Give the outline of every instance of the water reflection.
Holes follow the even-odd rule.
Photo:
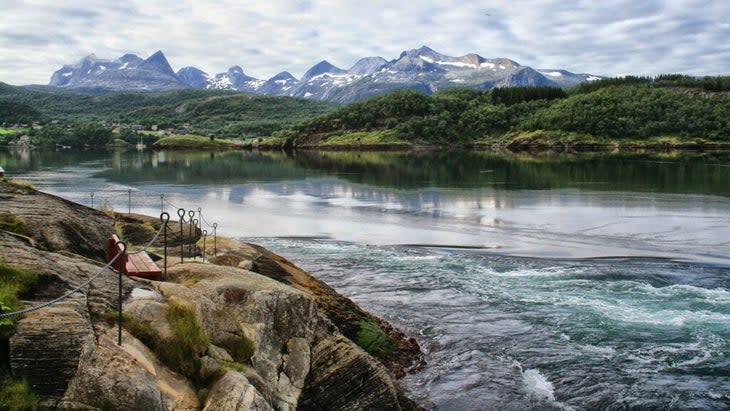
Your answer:
[[[27,150],[23,151],[0,151],[0,163],[10,172],[22,173],[30,171],[105,160],[107,169],[99,173],[100,177],[124,183],[144,181],[183,184],[224,184],[269,181],[299,180],[313,177],[332,176],[352,183],[406,190],[473,188],[536,189],[540,190],[570,188],[604,191],[636,191],[709,194],[730,196],[730,153],[689,154],[685,153],[655,154],[630,153],[619,154],[603,153],[581,154],[526,154],[483,152],[299,152],[293,153],[234,151],[225,152],[153,151],[100,151],[66,150],[61,152]]]
[[[626,155],[590,154],[561,156],[547,155],[532,156],[478,152],[380,153],[326,153],[190,152],[116,151],[107,153],[83,152],[0,154],[7,170],[24,170],[37,187],[84,204],[89,203],[89,192],[97,192],[96,200],[117,209],[127,209],[127,190],[133,189],[136,212],[159,213],[161,192],[170,205],[206,209],[209,215],[218,216],[227,235],[267,237],[286,236],[322,236],[368,244],[408,244],[480,247],[509,254],[556,257],[639,256],[682,258],[712,262],[725,261],[730,253],[728,212],[730,208],[730,160],[722,155]]]

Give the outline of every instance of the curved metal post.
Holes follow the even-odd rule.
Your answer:
[[[217,254],[217,226],[218,226],[217,222],[214,222],[213,225],[214,246],[214,254],[213,252],[214,258]]]
[[[131,213],[131,201],[132,189],[128,189],[128,215],[132,214]]]
[[[206,250],[206,246],[207,230],[203,230],[202,233],[203,239],[202,258],[203,262],[205,262]]]
[[[179,208],[177,212],[180,220],[180,263],[183,263],[184,244],[183,237],[183,224],[185,220],[184,218],[186,212],[183,208]]]
[[[167,232],[168,224],[170,217],[167,212],[161,212],[160,219],[163,225],[163,256],[164,269],[163,280],[167,280],[167,264],[168,266],[167,257],[167,248],[168,244],[167,239]]]
[[[188,220],[190,227],[189,231],[190,235],[190,239],[192,242],[193,236],[194,221],[195,211],[191,210],[190,210],[188,213],[189,218]]]
[[[91,208],[94,208],[94,192],[91,192],[90,195],[91,204]]]
[[[118,345],[122,345],[122,294],[122,269],[118,270],[118,341]],[[121,255],[117,259],[117,261],[124,261],[124,255],[126,252],[127,246],[124,241],[120,241],[119,243],[122,247]]]

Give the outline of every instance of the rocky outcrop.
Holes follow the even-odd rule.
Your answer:
[[[260,246],[227,239],[218,246],[218,254],[211,260],[218,264],[249,269],[302,291],[308,295],[316,302],[319,309],[338,327],[339,331],[351,340],[356,341],[362,322],[373,322],[381,328],[390,340],[394,348],[391,354],[381,359],[383,363],[396,377],[400,378],[410,371],[418,371],[425,363],[419,345],[415,339],[407,337],[387,322],[363,310],[353,302],[322,281],[305,272],[286,259]],[[208,247],[207,253],[212,254],[212,248]]]
[[[23,233],[34,240],[37,247],[44,250],[69,252],[102,261],[106,258],[106,252],[99,244],[105,244],[106,238],[113,230],[113,219],[99,211],[20,185],[0,183],[0,215],[4,214],[17,216],[23,220],[25,228]]]
[[[99,216],[97,211],[71,205],[50,195],[38,197],[51,209],[69,207],[67,222],[82,236],[88,247],[62,249],[69,237],[53,238],[51,229],[40,227],[55,224],[50,210],[37,217],[30,211],[20,213],[28,226],[30,239],[0,230],[0,261],[38,273],[39,281],[21,298],[28,307],[72,291],[97,274],[92,282],[58,303],[38,310],[18,320],[15,333],[9,338],[9,365],[13,376],[26,378],[48,408],[70,410],[122,410],[139,409],[162,410],[358,410],[363,409],[406,410],[419,408],[406,398],[384,366],[339,332],[309,292],[248,270],[257,264],[261,270],[261,258],[231,266],[189,262],[170,265],[167,282],[122,277],[124,321],[121,346],[117,344],[117,331],[114,320],[117,306],[118,276],[90,257],[101,255],[113,227],[111,218]],[[38,195],[31,190],[0,185],[14,206]],[[170,355],[185,344],[198,329],[205,344],[181,358]],[[193,315],[182,322],[171,314],[173,307],[183,307]],[[97,217],[104,228],[85,228]],[[263,249],[250,248],[252,256],[263,255]],[[296,272],[303,284],[307,278]],[[191,365],[183,367],[175,358]],[[48,243],[59,249],[50,251]],[[102,239],[96,245],[90,239]],[[86,256],[74,252],[83,250]]]

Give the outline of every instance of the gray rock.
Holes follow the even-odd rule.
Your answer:
[[[272,411],[274,410],[257,390],[242,374],[235,372],[229,371],[219,380],[212,386],[205,404],[204,411]]]
[[[103,410],[177,410],[198,409],[200,405],[190,382],[181,376],[171,372],[159,362],[149,349],[129,334],[124,333],[122,346],[116,345],[116,330],[112,329],[101,336],[93,352],[79,364],[79,369],[60,404],[58,409],[76,409],[81,404]]]

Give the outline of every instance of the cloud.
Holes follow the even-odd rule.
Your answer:
[[[267,78],[286,69],[297,77],[320,60],[325,59],[342,68],[350,68],[360,57],[381,56],[389,60],[397,57],[402,50],[427,45],[449,56],[477,53],[486,57],[505,57],[536,68],[565,68],[571,71],[610,75],[682,72],[695,75],[710,74],[730,74],[730,23],[730,10],[724,1],[677,0],[673,1],[646,0],[579,1],[537,0],[491,0],[487,6],[470,1],[415,2],[330,0],[274,0],[247,2],[220,0],[216,2],[153,0],[132,0],[125,2],[94,2],[86,0],[67,0],[62,3],[48,0],[6,1],[6,17],[0,21],[0,80],[13,84],[46,83],[51,74],[63,64],[73,63],[93,52],[98,56],[113,59],[129,52],[145,57],[159,49],[164,50],[174,69],[192,64],[210,73],[221,72],[234,65],[241,65],[247,73],[259,78]]]

